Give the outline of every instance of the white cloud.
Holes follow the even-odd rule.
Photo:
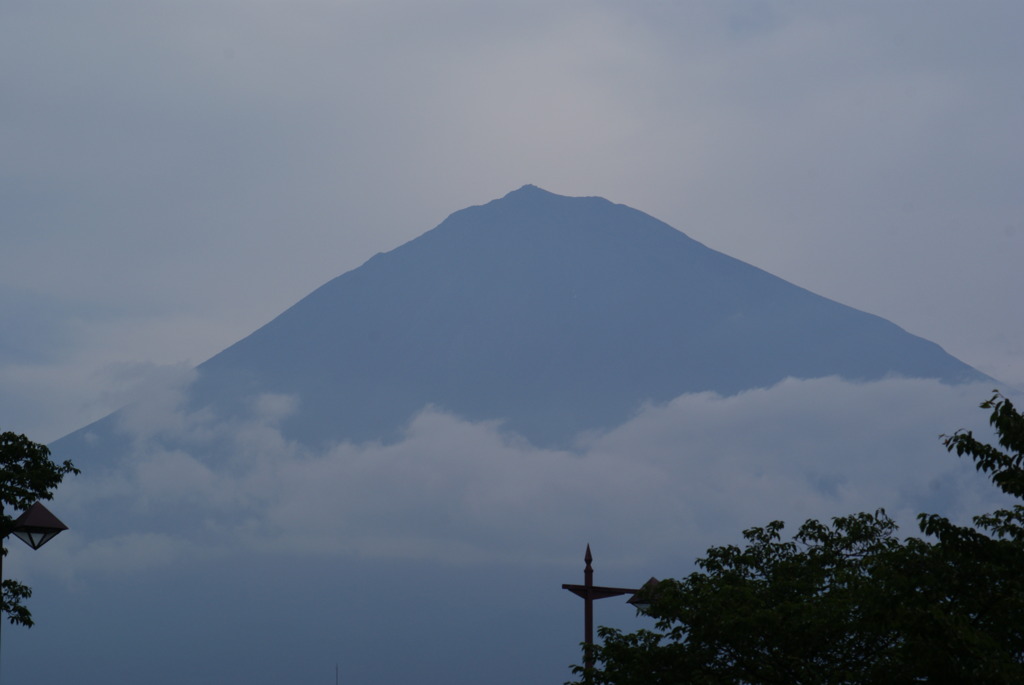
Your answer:
[[[144,536],[159,531],[173,540],[186,539],[199,555],[228,554],[246,549],[285,555],[346,555],[469,562],[502,559],[542,561],[562,558],[588,541],[637,561],[673,555],[689,560],[708,546],[735,540],[742,529],[780,518],[794,525],[810,517],[826,517],[885,507],[913,535],[915,513],[932,510],[962,519],[997,506],[995,490],[966,463],[944,452],[937,435],[963,427],[984,428],[985,413],[975,408],[990,389],[979,386],[950,387],[931,381],[896,379],[860,384],[831,379],[786,382],[726,398],[711,394],[684,395],[665,405],[647,407],[629,422],[604,435],[583,437],[575,450],[540,449],[507,435],[497,424],[472,424],[428,407],[415,418],[400,441],[393,443],[340,444],[319,452],[285,439],[261,409],[245,420],[218,421],[215,417],[181,411],[159,421],[150,413],[135,414],[135,454],[99,483],[85,475],[62,488],[61,500],[86,521],[91,507],[116,508],[140,516],[126,534]],[[97,545],[115,566],[122,544],[102,537],[85,542],[67,564],[84,572],[96,567]],[[253,405],[290,410],[292,398],[264,398]],[[160,560],[154,551],[142,558]]]
[[[151,378],[152,383],[146,385],[145,396],[126,405],[116,417],[119,432],[131,435],[143,451],[148,441],[160,434],[194,438],[194,433],[209,419],[201,413],[189,413],[182,410],[187,398],[186,391],[197,376],[197,370],[184,365],[163,368],[162,377]]]

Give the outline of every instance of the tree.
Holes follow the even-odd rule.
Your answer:
[[[23,511],[39,500],[52,500],[54,490],[68,473],[78,475],[80,471],[69,460],[59,464],[50,460],[50,450],[44,445],[31,442],[26,436],[4,431],[0,436],[0,526],[4,542],[13,529],[14,519],[8,512],[8,507],[17,512]],[[29,627],[33,625],[32,615],[23,602],[31,596],[31,588],[13,579],[3,579],[0,585],[0,609],[12,623]],[[0,565],[8,552],[4,543],[0,548]]]
[[[899,537],[896,524],[882,510],[832,519],[831,526],[810,519],[788,540],[782,540],[783,524],[777,521],[744,532],[745,546],[712,547],[697,563],[699,570],[682,579],[664,581],[651,593],[648,614],[656,620],[656,629],[625,633],[609,628],[598,629],[604,644],[593,648],[597,665],[591,674],[576,666],[575,672],[594,685],[697,685],[949,683],[983,682],[996,684],[1024,682],[1024,506],[975,517],[973,526],[959,526],[936,514],[920,514],[919,526],[926,539]],[[967,430],[943,437],[947,450],[969,456],[1006,493],[1024,500],[1024,420],[1009,400],[997,393],[981,406],[992,410],[990,421],[998,437],[998,448],[979,441]]]

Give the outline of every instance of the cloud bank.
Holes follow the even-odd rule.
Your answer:
[[[427,406],[408,426],[402,439],[393,443],[335,444],[318,449],[283,438],[277,424],[291,412],[302,410],[298,397],[256,396],[247,417],[226,422],[206,411],[183,411],[189,373],[166,388],[122,415],[121,428],[132,440],[131,455],[104,476],[85,474],[61,487],[60,507],[82,532],[61,547],[63,575],[121,572],[159,565],[188,549],[189,556],[207,557],[254,552],[270,555],[424,560],[463,564],[509,559],[544,564],[574,558],[586,542],[641,564],[669,558],[682,565],[711,545],[735,541],[742,529],[780,518],[794,526],[805,519],[885,508],[913,535],[915,514],[931,510],[962,520],[998,505],[997,493],[971,466],[944,452],[937,436],[967,426],[985,435],[985,413],[975,408],[991,388],[895,378],[871,383],[853,383],[834,378],[785,381],[775,386],[726,397],[708,393],[681,396],[668,404],[644,407],[632,420],[604,434],[580,436],[573,450],[539,449],[493,423],[470,423]],[[129,529],[100,535],[88,531],[92,512],[113,510],[129,515]]]

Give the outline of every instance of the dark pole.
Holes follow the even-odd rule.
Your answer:
[[[4,521],[4,510],[2,505],[0,505],[0,524],[3,528],[0,532],[0,636],[2,636],[3,610],[3,603],[2,599],[3,595],[3,561],[6,554],[6,550],[4,544],[10,532],[9,528]],[[2,652],[0,652],[0,680],[2,680]],[[0,641],[0,648],[2,648],[2,641]]]
[[[593,584],[592,554],[588,543],[585,554],[584,585],[565,584],[561,586],[585,600],[584,670],[584,681],[588,683],[592,681],[592,677],[594,665],[593,646],[593,600],[629,594],[634,595],[640,591],[637,589],[633,589],[597,586]]]
[[[586,548],[585,559],[584,579],[585,593],[585,638],[584,642],[586,646],[585,661],[585,667],[588,673],[593,666],[593,658],[591,652],[591,648],[593,644],[593,574],[592,561],[593,559],[589,543]]]

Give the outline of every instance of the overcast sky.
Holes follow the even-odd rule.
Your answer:
[[[1020,190],[1024,157],[1021,24],[1024,8],[1019,2],[555,2],[216,0],[137,3],[112,1],[0,2],[0,189],[4,261],[0,274],[0,414],[3,426],[49,442],[121,405],[140,381],[167,365],[195,365],[249,333],[325,281],[430,229],[452,211],[491,200],[528,182],[565,195],[597,195],[641,209],[713,247],[840,302],[886,317],[1009,385],[1024,386],[1024,317],[1019,315],[1024,282],[1024,194]]]
[[[196,365],[243,337],[330,279],[431,229],[453,211],[494,199],[529,182],[563,195],[596,195],[646,211],[709,246],[845,304],[885,317],[1010,386],[1024,387],[1024,192],[1023,4],[1018,0],[805,2],[704,1],[240,0],[0,0],[0,426],[48,443],[143,395],[124,423],[141,446],[137,459],[112,478],[86,475],[63,487],[58,508],[73,528],[42,555],[12,555],[8,568],[34,579],[58,576],[68,605],[21,641],[32,650],[52,639],[84,662],[45,660],[54,681],[79,673],[81,682],[110,682],[110,650],[136,641],[143,663],[124,682],[226,682],[214,673],[223,655],[194,656],[197,674],[153,667],[158,640],[135,635],[130,613],[183,562],[234,552],[237,559],[313,568],[316,559],[382,560],[533,563],[542,589],[575,580],[586,540],[601,551],[602,573],[673,574],[703,548],[772,518],[801,519],[885,506],[907,524],[922,507],[964,516],[991,504],[990,493],[965,464],[943,454],[935,435],[985,421],[976,407],[990,387],[947,388],[928,381],[794,381],[729,399],[703,394],[645,410],[631,422],[568,453],[508,441],[494,429],[427,410],[396,445],[335,445],[312,453],[282,440],[275,426],[292,409],[289,397],[263,397],[247,423],[197,426],[174,400]],[[339,640],[327,626],[354,611],[344,602],[320,623],[299,603],[280,609],[281,630],[194,621],[189,600],[209,608],[211,599],[188,589],[159,608],[173,629],[175,602],[188,628],[170,639],[210,639],[245,628],[246,659],[263,640],[325,640],[319,674],[330,672]],[[578,636],[542,637],[540,627],[563,625],[567,606],[545,597],[549,619],[522,618],[519,639],[556,650],[542,673],[566,680]],[[146,441],[156,425],[197,438],[197,449],[224,449],[222,471],[192,454],[163,452]],[[132,513],[133,528],[116,538],[87,531],[90,513],[113,507]],[[89,646],[97,596],[125,630],[113,644]],[[364,682],[379,682],[386,657],[367,649]],[[153,522],[179,520],[185,511],[199,523],[190,538]],[[283,682],[258,664],[238,682]],[[472,634],[481,610],[467,599],[462,616]],[[58,590],[42,586],[40,617]],[[468,683],[481,681],[469,664],[456,661]],[[308,645],[287,652],[311,664]],[[333,570],[306,583],[318,589]]]

